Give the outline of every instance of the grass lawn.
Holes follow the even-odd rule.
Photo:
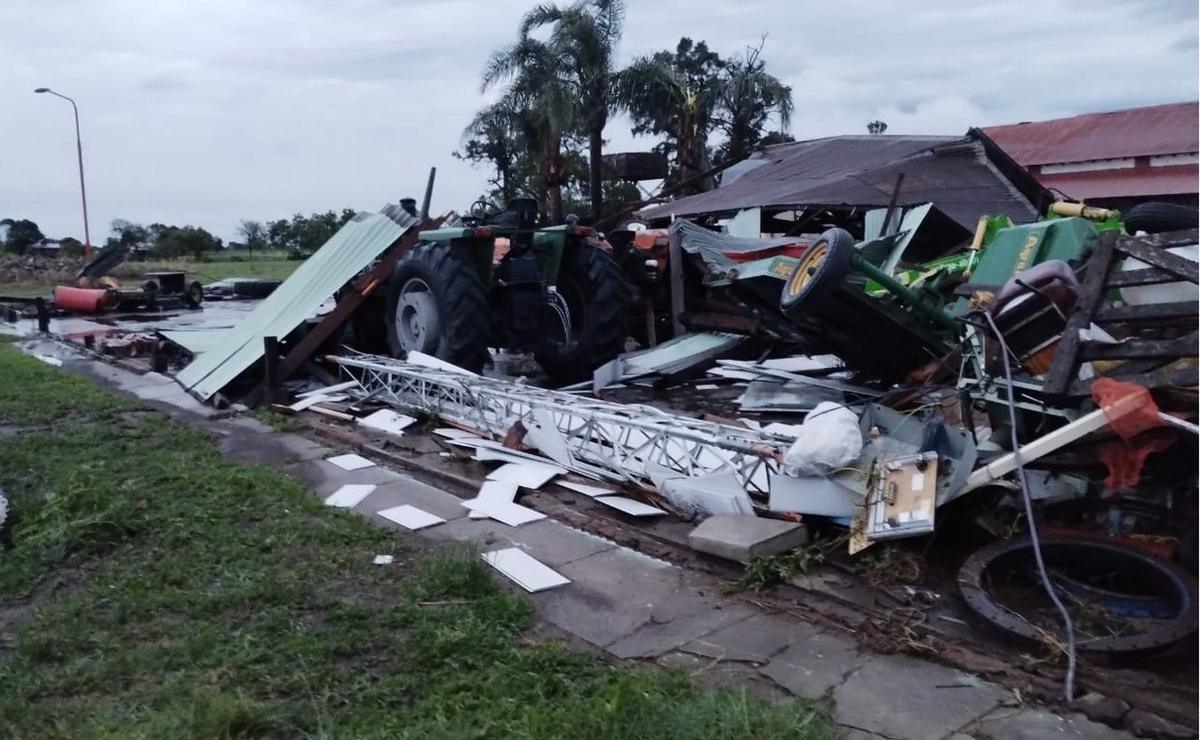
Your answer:
[[[273,279],[284,279],[302,264],[302,260],[290,260],[278,255],[271,255],[267,257],[237,260],[221,259],[209,261],[177,260],[165,261],[126,262],[116,268],[112,273],[126,287],[134,288],[141,284],[141,276],[147,272],[164,271],[185,271],[188,280],[198,280],[203,284],[234,277]],[[0,295],[19,297],[29,297],[52,293],[54,286],[53,282],[17,282],[0,285]],[[63,276],[64,283],[69,281],[68,276]]]
[[[247,737],[429,738],[832,738],[832,728],[817,706],[800,701],[762,702],[741,690],[700,690],[681,673],[608,663],[594,654],[522,639],[534,616],[525,599],[500,587],[475,553],[467,549],[417,549],[353,515],[325,508],[299,484],[270,470],[225,462],[205,435],[0,344],[0,429],[24,428],[0,437],[0,480],[15,512],[9,549],[0,552],[0,735],[11,738],[222,738]],[[381,552],[397,556],[392,567],[370,563]]]

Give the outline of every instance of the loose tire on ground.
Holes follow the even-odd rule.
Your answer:
[[[781,299],[781,307],[786,312],[802,312],[819,303],[833,292],[844,280],[849,270],[855,242],[853,237],[845,229],[833,228],[826,231],[809,247],[784,284]]]
[[[596,368],[617,356],[624,348],[631,308],[631,295],[619,267],[607,253],[592,245],[581,245],[564,253],[557,289],[566,302],[570,312],[574,344],[569,347],[535,352],[535,357],[546,373],[559,382],[568,383],[588,378]],[[551,316],[548,321],[556,320]]]
[[[422,351],[474,372],[480,371],[488,358],[489,324],[490,316],[486,292],[476,268],[451,246],[434,243],[418,244],[402,258],[395,267],[389,286],[386,317],[388,347],[393,356],[400,356],[411,350]],[[411,318],[413,311],[433,313],[417,317],[429,331],[429,336],[422,335],[419,346],[405,346],[405,333],[398,324],[398,311],[407,288],[410,293],[418,290],[422,283],[429,296],[406,301],[403,313]]]
[[[1125,229],[1131,234],[1140,231],[1152,234],[1197,228],[1200,214],[1195,208],[1178,204],[1158,202],[1147,202],[1133,206],[1124,216]]]

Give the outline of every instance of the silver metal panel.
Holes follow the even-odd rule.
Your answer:
[[[236,326],[228,330],[219,348],[204,352],[178,374],[177,381],[203,400],[210,398],[263,355],[263,338],[270,336],[282,338],[314,314],[323,303],[413,226],[417,221],[394,208],[388,215],[361,213],[343,227]]]

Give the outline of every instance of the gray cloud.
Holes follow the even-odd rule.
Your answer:
[[[271,218],[326,208],[371,208],[422,189],[429,165],[439,167],[436,208],[466,207],[484,188],[485,175],[449,156],[460,145],[461,129],[486,98],[478,93],[478,74],[493,46],[510,40],[530,0],[356,0],[334,4],[310,0],[214,0],[202,4],[169,0],[10,0],[0,5],[0,23],[8,29],[0,72],[4,111],[0,118],[0,216],[33,217],[52,235],[79,235],[72,126],[66,103],[30,92],[44,84],[77,98],[82,111],[94,240],[102,237],[111,218],[200,224],[229,238],[239,218]],[[1196,4],[1177,0],[1095,0],[1082,19],[1078,3],[1061,0],[995,0],[973,4],[952,0],[862,0],[831,4],[752,0],[735,3],[631,0],[622,52],[624,59],[672,45],[681,34],[704,39],[723,54],[734,54],[768,34],[765,54],[771,69],[793,87],[797,107],[790,131],[799,138],[862,132],[867,121],[881,117],[895,133],[960,133],[970,126],[1029,120],[1126,106],[1195,99],[1197,88]],[[613,149],[646,147],[618,117],[606,133]]]

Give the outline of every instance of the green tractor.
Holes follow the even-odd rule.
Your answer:
[[[632,297],[619,268],[590,229],[571,224],[537,228],[537,203],[531,199],[514,199],[505,212],[464,220],[463,226],[422,231],[417,245],[399,261],[389,282],[384,320],[388,348],[394,356],[417,350],[477,373],[487,362],[489,347],[532,352],[544,371],[557,381],[570,382],[589,377],[594,369],[623,351]]]

